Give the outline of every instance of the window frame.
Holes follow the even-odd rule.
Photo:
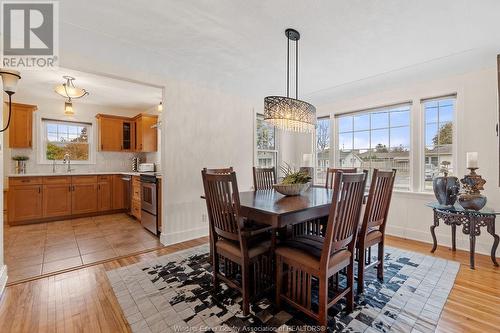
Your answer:
[[[40,134],[39,135],[40,144],[38,146],[40,147],[39,151],[38,162],[40,164],[54,164],[53,160],[48,160],[46,156],[47,145],[48,139],[47,125],[51,123],[63,123],[69,125],[74,125],[83,126],[87,127],[87,134],[89,150],[88,156],[88,160],[71,160],[71,164],[78,165],[86,165],[95,164],[95,158],[94,129],[95,127],[93,122],[88,122],[75,120],[71,120],[51,118],[40,118],[39,121]],[[62,160],[55,160],[57,164],[57,162],[62,162]]]
[[[450,175],[458,175],[457,139],[458,125],[458,93],[452,93],[450,94],[441,95],[434,97],[424,98],[420,99],[420,108],[421,116],[420,127],[421,125],[420,156],[421,156],[419,173],[420,183],[418,184],[420,193],[432,193],[432,188],[426,189],[425,184],[426,146],[426,124],[427,126],[426,117],[425,103],[428,102],[452,99],[453,103],[452,131],[451,158],[453,165],[452,172]],[[439,130],[439,115],[438,117],[438,132]],[[438,157],[438,163],[439,161],[439,154]]]
[[[335,122],[334,126],[333,165],[336,167],[349,167],[347,166],[339,166],[340,160],[339,135],[342,133],[352,133],[352,148],[349,150],[354,150],[354,134],[357,132],[368,132],[369,136],[369,147],[364,148],[371,150],[375,147],[371,147],[373,131],[380,130],[387,130],[388,134],[388,148],[390,153],[391,145],[391,129],[398,128],[408,128],[409,134],[408,146],[403,147],[408,149],[408,182],[406,188],[394,188],[394,191],[406,193],[413,192],[413,175],[414,165],[413,161],[414,147],[412,138],[413,128],[413,100],[406,101],[368,108],[350,112],[340,113],[334,115]],[[377,128],[372,128],[371,120],[371,116],[369,117],[367,129],[357,130],[354,127],[354,117],[362,115],[370,115],[377,112],[382,113],[386,112],[388,115],[387,126]],[[404,108],[405,106],[409,115],[408,118],[408,124],[406,125],[391,126],[391,119],[390,114],[400,108]],[[352,131],[340,132],[339,119],[343,117],[353,117]]]
[[[324,185],[326,180],[323,180],[323,182],[318,182],[319,178],[317,176],[318,168],[318,164],[317,129],[317,125],[316,125],[313,138],[313,162],[314,174],[313,181],[314,185]],[[329,114],[325,116],[321,116],[316,118],[318,125],[318,121],[326,119],[328,120],[329,128],[329,148],[330,150],[328,156],[328,164],[327,168],[332,166],[333,143],[332,135],[334,131],[335,126],[332,126],[332,120]]]
[[[278,131],[276,127],[272,126],[274,133],[274,149],[259,149],[257,142],[257,136],[258,138],[257,129],[258,128],[257,124],[260,120],[264,121],[264,115],[260,113],[255,113],[255,128],[254,133],[255,137],[254,141],[255,151],[255,163],[254,163],[256,167],[261,167],[258,162],[258,156],[259,152],[268,152],[273,154],[275,163],[274,168],[278,174],[280,164],[279,157],[279,146]]]

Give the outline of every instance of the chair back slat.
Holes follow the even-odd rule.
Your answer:
[[[370,228],[379,228],[380,231],[384,232],[391,200],[396,173],[395,168],[391,171],[381,171],[377,169],[374,169],[367,203],[361,229],[362,235],[366,235],[367,229]]]
[[[335,174],[340,171],[344,173],[355,173],[357,172],[357,168],[327,168],[326,177],[325,188],[329,189],[333,189],[334,188],[334,184]]]
[[[253,171],[254,187],[255,190],[261,190],[272,189],[274,184],[276,184],[276,172],[274,167],[270,168],[259,168],[253,167]]]
[[[341,171],[335,173],[332,203],[330,209],[325,239],[325,246],[323,247],[321,260],[322,264],[327,264],[330,256],[337,251],[346,248],[353,252],[355,244],[357,231],[366,183],[367,176],[367,172],[359,173],[344,173]]]
[[[218,173],[211,172],[207,169],[202,169],[202,175],[210,227],[214,234],[224,238],[236,241],[240,239],[240,229],[239,208],[240,204],[239,199],[239,195],[235,172],[231,170],[229,173],[220,173],[220,168]]]

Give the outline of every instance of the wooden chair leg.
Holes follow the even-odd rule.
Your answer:
[[[214,251],[213,250],[211,259],[212,263],[212,282],[214,287],[217,288],[219,287],[219,280],[218,276],[219,272],[219,259],[218,254]]]
[[[358,262],[357,283],[357,293],[358,295],[364,292],[364,281],[365,261],[365,250],[361,246],[358,251]]]
[[[283,272],[283,265],[282,260],[280,256],[277,256],[275,260],[276,260],[276,297],[275,302],[277,310],[281,309],[281,296],[280,298],[282,286]]]
[[[383,241],[378,244],[378,259],[379,263],[377,267],[377,278],[382,281],[383,281],[384,277],[384,243]]]
[[[348,313],[352,312],[354,307],[354,260],[352,257],[351,260],[350,264],[347,268],[347,287],[349,291],[346,296],[346,309]]]
[[[246,317],[249,313],[250,283],[250,270],[249,263],[243,263],[241,268],[242,270],[242,292],[243,304],[242,308],[244,317],[245,315]]]
[[[326,328],[328,320],[328,280],[326,276],[321,276],[323,277],[319,277],[319,291],[318,289],[319,299],[318,303],[319,308],[318,315],[319,319],[318,320],[319,325],[324,327],[325,328]]]

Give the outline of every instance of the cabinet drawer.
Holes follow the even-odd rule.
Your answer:
[[[99,175],[98,178],[98,182],[111,182],[112,180],[112,175]]]
[[[90,184],[97,183],[97,176],[72,176],[72,183],[75,184]]]
[[[69,176],[51,176],[49,177],[43,177],[43,184],[70,184],[71,182],[71,177]]]
[[[131,207],[131,211],[132,215],[138,219],[139,221],[141,218],[141,202],[133,199],[132,202]]]
[[[37,185],[42,184],[42,177],[10,177],[9,180],[9,185],[13,186],[20,185]]]

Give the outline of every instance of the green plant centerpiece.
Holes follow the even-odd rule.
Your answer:
[[[311,176],[305,171],[299,171],[292,168],[288,163],[283,163],[285,164],[279,167],[283,175],[283,177],[280,183],[273,185],[274,189],[278,192],[286,196],[295,196],[303,194],[310,186]]]

